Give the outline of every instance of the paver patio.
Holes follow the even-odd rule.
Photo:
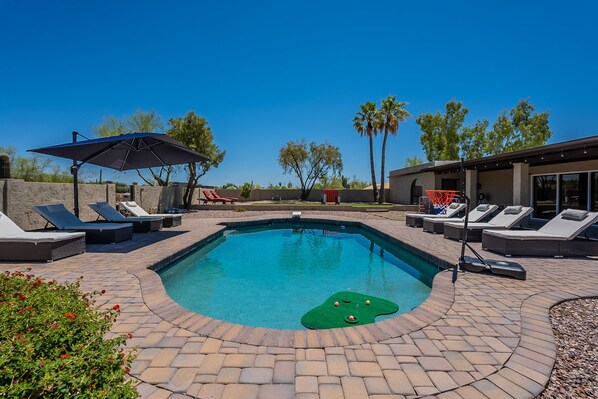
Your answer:
[[[220,219],[185,219],[182,226],[157,233],[136,234],[133,241],[112,245],[89,245],[87,253],[48,264],[0,263],[0,270],[22,270],[30,266],[35,274],[63,281],[83,277],[82,290],[108,290],[101,298],[110,305],[119,304],[123,310],[112,333],[132,333],[127,346],[139,348],[130,375],[140,381],[138,388],[143,398],[319,398],[362,398],[381,399],[423,397],[456,398],[532,398],[539,394],[547,383],[555,360],[556,350],[548,313],[549,308],[560,301],[582,297],[598,296],[598,278],[595,273],[596,259],[516,258],[528,271],[528,280],[522,281],[482,274],[462,273],[453,287],[448,270],[437,274],[429,300],[412,312],[370,325],[331,330],[309,331],[274,330],[248,327],[224,322],[190,312],[173,302],[166,294],[158,276],[149,266],[172,259],[173,255],[220,231]],[[361,222],[452,264],[458,258],[460,243],[404,226],[404,222],[381,219],[368,219]],[[500,259],[499,255],[482,252],[479,244],[474,246],[484,256]],[[331,215],[327,219],[357,220]]]

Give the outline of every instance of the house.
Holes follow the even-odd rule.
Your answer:
[[[548,220],[563,210],[568,208],[598,211],[598,135],[524,150],[464,161],[466,171],[465,190],[473,204],[483,202],[493,203],[501,206],[518,205],[532,206],[534,210],[532,218]],[[389,200],[396,203],[415,204],[426,191],[431,189],[460,190],[460,161],[436,161],[416,166],[390,171],[390,189]]]

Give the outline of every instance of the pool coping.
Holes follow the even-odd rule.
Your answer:
[[[439,268],[449,266],[449,262],[401,241],[382,231],[361,221],[347,220],[328,217],[323,218],[313,217],[296,220],[286,217],[260,217],[247,220],[226,222],[221,223],[222,228],[149,266],[127,270],[139,279],[143,297],[148,308],[157,315],[176,326],[197,334],[217,339],[243,344],[290,348],[317,348],[375,343],[395,338],[419,330],[444,316],[453,304],[455,291],[449,270],[441,271],[434,277],[430,294],[424,302],[409,312],[371,324],[322,330],[286,330],[247,326],[216,319],[188,310],[171,299],[164,287],[157,271],[221,236],[228,227],[266,225],[276,223],[296,222],[338,225],[351,225],[363,228],[372,233],[429,262],[435,263]]]

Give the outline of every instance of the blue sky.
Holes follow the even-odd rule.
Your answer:
[[[108,115],[125,116],[139,109],[156,111],[166,119],[194,110],[209,120],[217,144],[228,152],[222,166],[204,177],[203,184],[252,181],[263,185],[296,180],[282,173],[277,163],[278,150],[289,140],[324,141],[340,147],[347,175],[369,180],[368,145],[353,129],[351,120],[361,103],[393,95],[406,102],[412,115],[440,110],[452,97],[462,101],[470,110],[469,123],[480,117],[493,121],[502,109],[509,109],[522,98],[530,97],[539,111],[549,110],[554,142],[598,134],[598,77],[596,73],[598,33],[594,26],[598,8],[595,2],[517,1],[474,2],[456,1],[398,2],[394,1],[282,2],[116,1],[88,2],[0,0],[0,141],[0,145],[14,145],[21,155],[27,149],[69,141],[72,129],[91,136],[91,129]],[[398,136],[388,139],[386,170],[402,167],[407,157],[423,154],[419,140],[420,133],[414,116],[401,125]],[[106,169],[105,178],[127,181],[138,180],[133,172],[121,175]],[[378,168],[381,141],[376,142],[376,159]]]

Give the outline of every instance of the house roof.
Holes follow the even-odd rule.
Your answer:
[[[475,169],[487,171],[511,168],[513,163],[526,163],[532,166],[589,160],[598,160],[598,135],[543,146],[475,159],[465,161],[464,165],[466,169]],[[430,171],[438,174],[459,172],[460,166],[459,161],[450,161],[446,164],[429,167],[426,171]]]

